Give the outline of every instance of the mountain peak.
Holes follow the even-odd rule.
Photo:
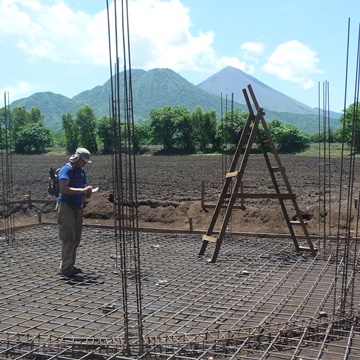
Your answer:
[[[198,85],[198,87],[208,92],[219,96],[229,94],[234,94],[235,101],[241,104],[245,104],[242,92],[242,90],[251,84],[260,105],[265,110],[283,113],[297,113],[313,115],[316,115],[316,110],[289,97],[263,83],[252,76],[237,68],[231,66],[227,66]]]

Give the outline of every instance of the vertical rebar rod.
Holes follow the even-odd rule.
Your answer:
[[[128,88],[128,99],[127,106],[128,104],[129,141],[130,149],[133,149],[129,153],[129,158],[131,165],[129,168],[130,172],[131,190],[131,221],[132,219],[131,228],[133,241],[134,263],[135,285],[137,305],[137,326],[139,346],[138,347],[139,350],[138,354],[143,353],[143,336],[142,313],[142,303],[141,284],[140,243],[138,227],[138,206],[137,192],[136,169],[135,144],[135,137],[134,114],[133,104],[132,85],[131,57],[129,21],[129,14],[128,1],[126,0],[125,5],[126,9],[125,13],[126,17],[126,35],[124,44],[126,44],[125,53],[127,51],[129,75]]]
[[[331,208],[332,198],[332,187],[331,176],[332,172],[331,163],[331,147],[330,145],[332,141],[332,137],[330,123],[330,87],[328,81],[327,83],[326,96],[327,102],[327,106],[324,111],[327,111],[328,129],[328,137],[327,141],[328,145],[328,168],[327,166],[329,183],[328,182],[329,188],[329,196],[328,201],[329,199],[328,214],[328,235],[330,239],[332,235],[331,227],[332,229],[332,212]],[[329,247],[331,247],[331,243],[329,240]]]
[[[342,316],[350,313],[351,314],[353,310],[353,305],[352,301],[353,297],[355,279],[354,278],[355,271],[353,259],[357,257],[354,251],[354,240],[351,235],[353,223],[353,215],[354,187],[355,165],[356,156],[355,155],[358,145],[358,126],[357,122],[358,114],[359,73],[360,45],[360,33],[358,30],[358,38],[355,79],[354,100],[352,115],[352,119],[347,119],[345,114],[344,117],[343,129],[347,120],[350,120],[351,137],[350,148],[350,154],[347,186],[346,219],[346,229],[345,238],[341,250],[341,254],[337,250],[337,262],[341,259],[342,263],[341,280],[341,288],[339,309]],[[340,245],[338,240],[338,250]],[[337,226],[340,227],[340,222]],[[342,153],[342,160],[344,156]]]
[[[320,102],[321,97],[320,82],[318,84],[318,162],[319,160],[318,167],[318,214],[319,212],[318,227],[319,238],[320,240],[321,228],[321,220],[320,222],[321,214],[321,163],[321,141],[322,137],[321,124],[321,100]]]
[[[4,206],[3,209],[4,224],[5,230],[5,238],[8,243],[15,241],[13,202],[13,189],[12,166],[12,152],[11,137],[12,131],[11,116],[9,102],[9,94],[5,92],[4,95],[4,125],[3,134],[0,133],[0,142],[1,164],[3,199]]]
[[[223,95],[221,92],[220,99],[220,112],[221,132],[221,152],[222,158],[221,156],[222,163],[221,161],[222,169],[221,173],[222,175],[222,179],[224,179],[225,174],[226,170],[225,159],[225,138],[224,140],[225,129],[223,109]]]
[[[354,154],[354,172],[355,174],[356,160],[355,153],[359,146],[359,127],[358,123],[359,115],[358,108],[359,96],[360,74],[360,25],[359,23],[358,36],[358,47],[356,65],[355,87],[354,90],[354,114],[353,118],[355,123],[355,128],[354,145],[355,149]],[[347,281],[350,285],[350,297],[348,301],[349,303],[349,308],[348,312],[352,315],[354,310],[353,306],[355,286],[355,275],[357,272],[356,268],[357,260],[357,242],[358,238],[359,218],[359,212],[357,211],[356,221],[355,226],[355,232],[353,250],[348,260],[348,266],[350,269],[350,279]],[[354,200],[352,196],[351,203],[352,208]],[[352,178],[352,182],[354,182],[354,175]],[[352,194],[354,197],[354,189]]]
[[[339,265],[341,260],[340,255],[340,248],[342,242],[340,238],[340,228],[342,209],[342,199],[343,189],[342,189],[344,174],[344,160],[345,138],[345,123],[346,115],[347,93],[348,74],[349,58],[350,34],[350,18],[348,18],[347,44],[346,51],[345,72],[344,95],[343,117],[344,119],[342,126],[342,139],[341,158],[340,169],[339,192],[338,212],[337,225],[337,243],[336,250],[335,285],[334,298],[333,305],[334,303],[333,311],[334,315],[338,309],[338,301],[337,297],[339,296],[337,289],[339,277],[339,271],[340,267]]]
[[[327,158],[327,149],[326,145],[327,137],[327,132],[326,109],[326,83],[323,83],[323,137],[324,135],[323,144],[323,199],[323,248],[325,251],[326,245],[327,226],[326,228],[327,220],[327,205],[326,201],[327,193],[327,183],[326,178],[327,170],[326,172],[327,162],[326,164]]]
[[[330,243],[326,241],[331,234],[331,158],[330,135],[329,112],[329,83],[325,81],[322,87],[322,132],[321,129],[321,122],[320,111],[319,114],[319,140],[323,139],[319,143],[319,165],[322,157],[322,166],[319,166],[319,185],[322,189],[319,188],[319,193],[323,195],[322,202],[322,211],[321,208],[321,203],[319,200],[319,214],[322,214],[323,220],[323,249],[325,250]],[[320,104],[320,86],[319,88],[319,106]],[[320,232],[320,216],[319,217],[319,234]],[[320,144],[322,143],[323,148],[321,152]]]
[[[116,256],[119,260],[119,271],[121,275],[124,325],[124,353],[128,355],[141,354],[143,350],[143,337],[141,291],[140,250],[138,226],[136,173],[133,105],[131,72],[128,1],[122,0],[118,10],[117,1],[114,0],[114,23],[115,55],[116,59],[114,81],[112,85],[112,115],[114,126],[114,202],[116,206],[117,223],[116,238],[118,252]],[[111,48],[110,19],[108,15],[109,46],[110,58],[111,60]],[[136,302],[136,311],[129,305]],[[122,62],[123,70],[120,74],[120,62]],[[118,27],[118,21],[121,21],[121,26]],[[112,59],[109,66],[112,67]],[[122,15],[118,17],[118,12]],[[121,27],[121,37],[119,34]]]

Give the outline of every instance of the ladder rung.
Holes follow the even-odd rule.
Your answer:
[[[238,175],[238,171],[234,171],[236,172],[230,172],[226,174],[226,178],[236,177]]]
[[[237,193],[232,195],[235,198],[241,198],[246,199],[244,198],[253,199],[258,199],[262,198],[269,199],[288,199],[292,200],[296,198],[295,194],[291,194],[289,193],[285,194],[280,194],[274,193],[276,194],[270,193]],[[226,198],[231,197],[231,194],[228,194],[225,196]]]
[[[279,172],[280,171],[280,167],[273,167],[272,170],[274,172]]]
[[[301,222],[299,221],[291,221],[289,222],[293,225],[301,225]],[[307,225],[307,222],[303,222],[303,224]]]
[[[211,242],[215,242],[213,243],[217,242],[217,238],[212,236],[207,235],[203,235],[203,240],[206,241]]]

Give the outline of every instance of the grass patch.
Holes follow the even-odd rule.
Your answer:
[[[325,146],[323,143],[317,144],[319,143],[311,143],[309,149],[303,152],[297,153],[296,156],[313,156],[318,157],[319,155],[324,157],[324,153],[327,156],[336,157],[341,157],[342,155],[342,144],[340,143],[329,143],[331,144],[326,143]],[[344,144],[344,156],[348,156],[350,155],[350,151],[348,146]]]

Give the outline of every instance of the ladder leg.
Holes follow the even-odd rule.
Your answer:
[[[204,255],[205,252],[208,244],[208,241],[204,240],[201,248],[199,254],[200,256]]]

